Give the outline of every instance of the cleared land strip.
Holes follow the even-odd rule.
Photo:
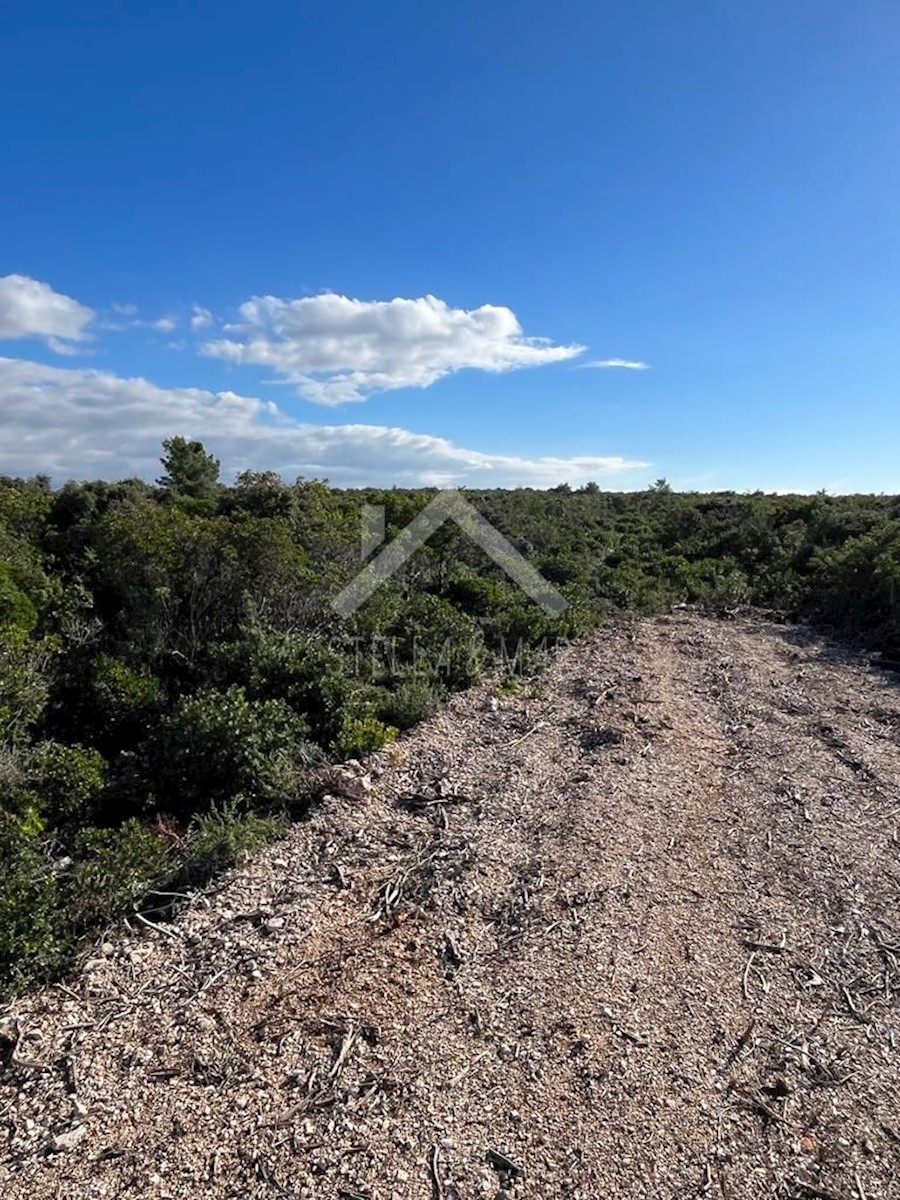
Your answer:
[[[334,780],[333,794],[311,818],[165,927],[103,948],[78,979],[16,1003],[4,1017],[0,1077],[0,1191],[4,1197],[332,1197],[347,1200],[473,1200],[477,1197],[811,1197],[871,1200],[900,1196],[900,844],[900,693],[891,679],[799,631],[752,622],[712,622],[687,615],[606,630],[564,653],[530,691],[492,703],[487,687],[456,697],[439,715],[351,776]]]

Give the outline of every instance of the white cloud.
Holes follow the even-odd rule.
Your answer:
[[[208,327],[213,323],[213,315],[210,310],[195,303],[192,307],[192,314],[190,322],[192,329],[196,330]]]
[[[650,369],[649,363],[638,360],[630,360],[618,358],[609,358],[611,359],[595,360],[589,361],[579,364],[580,368],[595,369],[624,369],[641,371]]]
[[[233,336],[205,343],[204,353],[236,363],[269,366],[311,401],[330,405],[363,400],[372,393],[407,387],[427,387],[448,374],[467,368],[498,372],[568,360],[586,349],[578,345],[557,345],[544,338],[526,337],[515,314],[508,308],[486,304],[474,310],[454,309],[435,296],[369,302],[329,293],[291,300],[268,296],[252,298],[239,308],[241,322],[224,327]]]
[[[121,332],[133,329],[150,329],[165,332],[173,332],[178,326],[178,321],[176,317],[170,315],[155,319],[148,319],[137,316],[138,309],[134,305],[114,304],[110,307],[117,318],[103,321],[102,328],[111,332]]]
[[[200,438],[228,470],[276,469],[289,481],[295,476],[328,477],[335,485],[552,486],[564,481],[576,485],[592,480],[613,479],[617,485],[645,485],[647,464],[616,456],[526,457],[485,453],[456,445],[446,439],[395,428],[361,424],[324,426],[296,423],[280,412],[274,404],[228,392],[214,393],[196,388],[163,388],[141,378],[125,379],[103,371],[55,367],[0,357],[0,473],[23,475],[46,472],[59,482],[67,478],[157,477],[161,438],[175,434]]]
[[[87,328],[94,315],[92,310],[66,295],[56,292],[47,284],[24,275],[13,274],[0,278],[0,339],[11,339],[37,337],[45,340],[49,347],[59,353],[74,352],[72,344],[83,341],[88,337]]]

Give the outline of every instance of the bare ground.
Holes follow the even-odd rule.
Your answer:
[[[607,630],[562,653],[531,694],[491,701],[487,686],[457,697],[436,717],[366,765],[372,780],[346,779],[315,814],[164,928],[104,945],[79,978],[16,1003],[5,1016],[6,1067],[0,1070],[0,1192],[5,1197],[276,1197],[383,1200],[689,1197],[900,1198],[900,911],[900,694],[889,678],[803,632],[751,621],[717,623],[687,615]]]

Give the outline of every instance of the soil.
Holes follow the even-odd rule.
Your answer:
[[[900,1197],[900,695],[893,677],[803,630],[750,619],[717,621],[686,614],[608,628],[560,653],[546,673],[509,693],[485,685],[456,697],[433,718],[367,762],[333,772],[327,798],[286,836],[188,904],[176,921],[110,938],[76,978],[13,1003],[0,1021],[0,1193],[9,1200],[68,1197],[470,1200],[807,1197],[873,1200]]]

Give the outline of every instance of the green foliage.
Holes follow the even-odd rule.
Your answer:
[[[407,730],[433,713],[445,697],[445,690],[437,683],[428,679],[413,676],[406,678],[401,678],[392,689],[384,689],[384,693],[378,705],[378,716],[387,724],[401,730]]]
[[[0,630],[0,737],[15,742],[24,741],[43,713],[49,694],[49,679],[48,666],[55,649],[52,639],[33,639],[21,628],[12,627]]]
[[[447,590],[447,598],[462,611],[477,617],[487,617],[496,612],[509,598],[509,586],[506,581],[484,577],[473,570],[459,570],[452,579]]]
[[[247,657],[240,669],[249,694],[259,700],[281,700],[303,719],[313,740],[322,747],[332,749],[340,735],[345,713],[351,705],[355,689],[345,656],[322,641],[307,634],[268,632],[257,627],[248,631],[239,649]]]
[[[233,865],[283,832],[285,828],[284,817],[276,815],[263,816],[248,808],[240,796],[201,813],[197,818],[189,836],[186,855],[181,875],[175,882],[196,886],[222,870]]]
[[[411,664],[417,673],[438,678],[451,690],[468,687],[479,680],[485,659],[484,635],[477,620],[458,610],[449,601],[429,592],[412,595],[386,633],[395,642],[403,662]]]
[[[165,453],[161,459],[165,472],[159,481],[160,487],[178,495],[198,498],[210,495],[215,489],[219,477],[220,461],[206,452],[201,442],[187,440],[180,436],[164,440],[163,445]]]
[[[57,880],[45,853],[43,843],[44,825],[33,808],[18,816],[0,807],[0,862],[3,866],[0,876],[0,980],[5,980],[7,987],[17,988],[27,984],[50,968],[59,951],[57,935]]]
[[[148,672],[134,669],[110,655],[101,653],[93,661],[88,682],[88,715],[99,742],[129,747],[134,743],[137,734],[147,728],[156,716],[163,699],[160,681]]]
[[[525,677],[541,669],[553,647],[622,611],[651,614],[683,601],[716,612],[755,604],[813,620],[900,659],[900,498],[881,496],[677,494],[663,478],[641,493],[610,494],[599,487],[471,491],[467,499],[569,602],[558,620],[542,612],[455,522],[445,525],[348,619],[337,617],[329,602],[360,570],[360,505],[383,505],[390,541],[434,498],[435,489],[342,492],[317,479],[287,484],[272,472],[244,472],[230,489],[219,483],[219,464],[200,443],[172,437],[164,445],[164,474],[157,488],[140,481],[69,483],[54,492],[47,480],[0,479],[0,986],[2,994],[69,964],[84,940],[137,904],[148,887],[184,889],[268,839],[304,804],[307,766],[315,756],[364,756],[429,714],[450,691],[475,683],[487,667],[499,668],[512,694],[533,694]]]
[[[135,818],[129,818],[118,829],[88,828],[79,834],[74,844],[74,864],[61,884],[70,936],[103,927],[132,910],[151,886],[166,873],[169,850],[164,840]]]
[[[307,737],[306,723],[281,699],[251,700],[241,686],[233,685],[224,692],[204,688],[195,695],[181,697],[160,725],[152,746],[155,779],[161,804],[170,812],[188,813],[243,796],[264,804],[297,801],[302,791],[304,772],[315,752]]]
[[[384,745],[396,739],[399,733],[398,729],[384,723],[373,714],[362,716],[345,715],[336,747],[339,758],[359,758],[378,749]]]
[[[46,740],[35,745],[30,755],[27,774],[29,787],[40,799],[43,816],[52,825],[90,823],[105,781],[106,761],[97,750],[77,745],[68,745]]]
[[[738,608],[750,604],[752,591],[746,574],[734,560],[728,557],[717,559],[702,559],[691,563],[682,558],[674,562],[673,580],[683,588],[683,598],[689,602],[696,603],[713,610]]]
[[[28,634],[32,633],[38,622],[38,613],[36,607],[25,593],[19,588],[14,578],[15,572],[10,562],[0,562],[0,629],[16,629]]]
[[[900,520],[894,520],[871,533],[850,539],[841,548],[819,552],[811,560],[813,604],[819,616],[830,623],[863,636],[868,644],[885,650],[892,655],[900,655]]]
[[[256,518],[288,518],[294,513],[295,499],[291,489],[284,484],[277,472],[271,471],[258,472],[244,471],[237,475],[234,490],[230,493],[227,503],[234,511],[241,511]]]

